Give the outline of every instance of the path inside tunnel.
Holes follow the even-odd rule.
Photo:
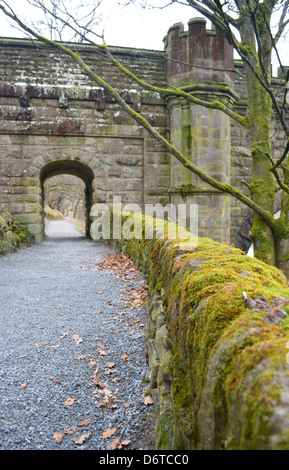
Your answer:
[[[131,269],[128,273],[99,269],[102,260],[118,255],[108,247],[95,243],[76,231],[75,226],[66,220],[50,222],[46,230],[46,238],[42,244],[24,248],[0,259],[0,450],[71,450],[152,449],[153,405],[148,405],[146,400],[148,368],[145,355],[146,325],[144,302],[140,301],[144,281],[138,272]]]

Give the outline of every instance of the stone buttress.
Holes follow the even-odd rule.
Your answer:
[[[184,31],[183,23],[178,23],[170,28],[164,40],[168,61],[167,71],[169,84],[180,88],[201,100],[210,101],[218,100],[230,107],[234,105],[236,98],[233,88],[234,74],[230,71],[234,68],[233,49],[222,35],[219,30],[206,30],[206,20],[199,18],[194,18],[188,24],[188,31]],[[209,109],[180,97],[168,97],[167,102],[170,121],[170,135],[171,143],[175,146],[198,167],[220,182],[227,184],[230,180],[230,117],[218,110]],[[195,175],[180,164],[176,159],[171,158],[171,186],[169,190],[172,204],[198,204],[199,236],[210,236],[216,240],[230,242],[230,198],[202,181]]]

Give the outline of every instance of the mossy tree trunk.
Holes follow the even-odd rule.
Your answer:
[[[253,74],[249,72],[252,78],[247,80],[250,105],[250,115],[252,123],[251,134],[252,177],[251,184],[248,185],[252,199],[270,213],[274,216],[274,206],[276,194],[276,189],[275,178],[270,168],[271,164],[268,155],[271,155],[270,131],[272,112],[272,105],[270,97]],[[257,258],[271,265],[276,265],[277,257],[275,239],[273,230],[268,225],[261,216],[255,213],[253,223],[251,234],[254,246],[254,253]]]
[[[262,77],[264,82],[270,87],[271,71],[271,57],[272,43],[267,25],[264,21],[264,12],[255,4],[254,17],[252,19],[252,11],[248,7],[249,3],[242,0],[237,3],[239,8],[240,20],[240,32],[242,43],[242,50],[246,59],[244,63],[248,99],[247,112],[250,122],[251,151],[252,163],[252,180],[248,187],[250,191],[251,198],[273,216],[276,193],[276,182],[274,174],[270,171],[271,163],[271,138],[270,133],[273,110],[271,96],[257,77]],[[277,259],[275,235],[273,230],[260,215],[254,213],[251,237],[253,241],[255,257],[271,265],[277,265]],[[268,8],[267,14],[271,16]],[[270,22],[268,15],[266,20]]]
[[[280,216],[277,220],[276,218],[275,237],[276,243],[277,261],[276,263],[279,269],[281,269],[289,279],[289,195],[287,191],[283,191],[281,203],[281,212]],[[287,186],[289,183],[289,167],[288,162],[283,166],[284,182]]]

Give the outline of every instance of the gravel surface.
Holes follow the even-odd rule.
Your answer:
[[[114,254],[110,248],[92,242],[77,232],[74,226],[64,221],[49,223],[45,241],[40,245],[35,245],[0,258],[0,450],[110,450],[112,443],[122,443],[122,449],[133,450],[153,449],[151,435],[153,415],[153,405],[145,405],[143,401],[148,387],[147,380],[148,369],[144,354],[146,329],[145,307],[129,308],[126,298],[132,290],[141,286],[143,279],[139,275],[130,281],[120,280],[115,271],[95,271],[95,264],[101,262],[104,254]]]

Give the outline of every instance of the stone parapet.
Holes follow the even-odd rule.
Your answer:
[[[206,20],[203,18],[193,18],[188,24],[188,31],[184,31],[184,25],[181,23],[177,23],[170,28],[167,35],[164,40],[165,48],[168,58],[168,71],[169,83],[173,85],[185,85],[194,81],[208,82],[225,83],[232,87],[234,79],[233,67],[234,69],[233,48],[222,34],[219,29],[206,30]]]
[[[289,291],[286,278],[277,268],[247,256],[239,250],[209,239],[199,239],[196,247],[184,246],[185,231],[180,229],[180,238],[170,239],[160,239],[152,217],[134,215],[142,218],[143,236],[138,239],[123,237],[117,240],[111,239],[113,246],[131,258],[145,275],[149,286],[147,334],[147,348],[150,371],[150,391],[155,399],[156,419],[155,437],[157,450],[284,450],[288,448],[289,423],[288,387],[289,383],[289,360],[288,313]],[[126,226],[131,214],[122,213],[122,227]],[[145,238],[145,226],[150,227],[153,238]]]

